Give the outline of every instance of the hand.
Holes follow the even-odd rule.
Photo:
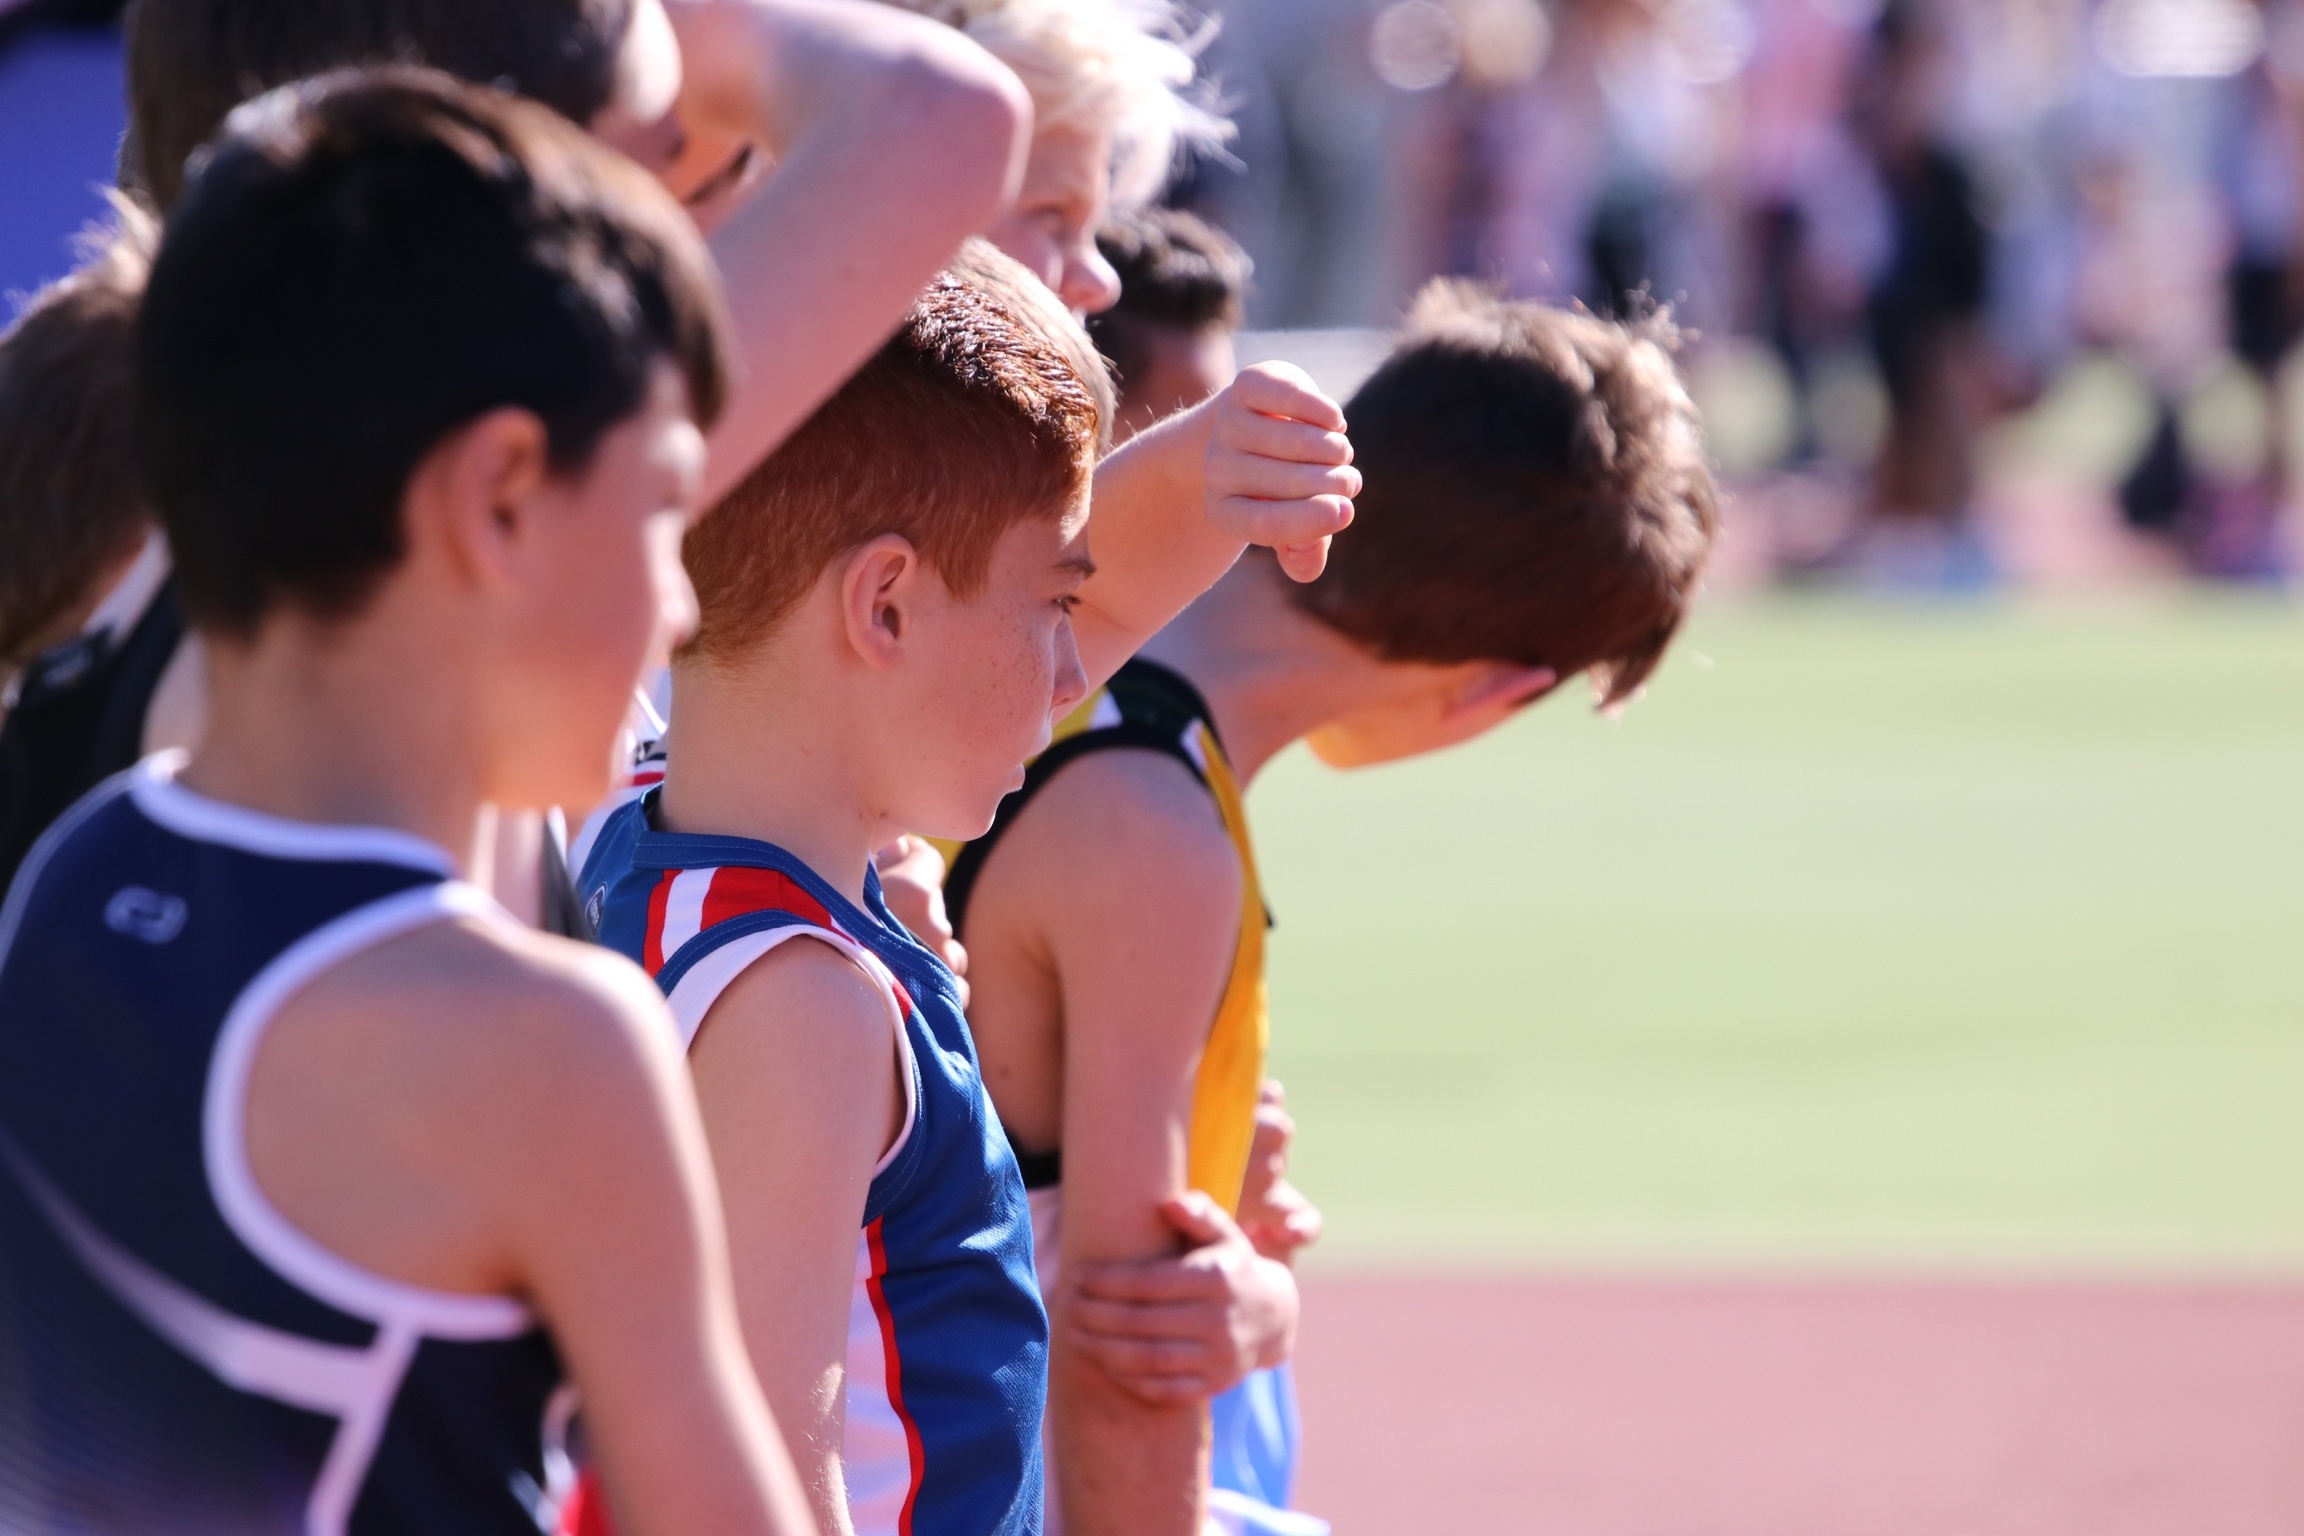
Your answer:
[[[1211,524],[1244,541],[1274,547],[1283,570],[1295,581],[1310,582],[1325,568],[1329,538],[1349,524],[1363,480],[1354,467],[1343,412],[1294,364],[1268,361],[1245,368],[1208,406],[1213,413],[1204,474],[1207,514]]]
[[[970,997],[967,980],[968,958],[966,949],[957,939],[946,908],[942,886],[946,866],[937,848],[918,837],[907,833],[881,849],[874,855],[888,909],[914,937],[944,960],[958,981],[961,1002],[965,1009]]]
[[[1156,1407],[1204,1400],[1231,1388],[1250,1372],[1285,1360],[1293,1350],[1298,1311],[1296,1281],[1286,1266],[1259,1255],[1239,1225],[1205,1194],[1192,1190],[1163,1202],[1160,1214],[1194,1247],[1180,1257],[1073,1265],[1061,1286],[1061,1325],[1068,1341],[1130,1394]]]
[[[1262,1086],[1239,1213],[1240,1224],[1262,1256],[1289,1263],[1297,1250],[1318,1240],[1325,1223],[1320,1211],[1285,1177],[1295,1126],[1285,1107],[1284,1089],[1276,1079],[1267,1079]]]

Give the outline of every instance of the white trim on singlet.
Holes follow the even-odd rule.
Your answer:
[[[909,1140],[918,1117],[917,1069],[902,1004],[897,1000],[894,977],[877,957],[843,933],[807,924],[796,924],[733,938],[699,959],[685,974],[667,998],[685,1051],[692,1043],[710,1009],[729,985],[755,962],[793,937],[817,939],[847,957],[872,980],[887,1002],[892,1017],[906,1107],[902,1126],[871,1172],[875,1178],[891,1166]]]
[[[151,1267],[112,1240],[70,1202],[12,1141],[0,1134],[0,1156],[65,1245],[117,1300],[164,1338],[235,1389],[264,1395],[303,1409],[334,1415],[343,1413],[370,1392],[368,1349],[323,1342],[256,1323],[225,1310]]]
[[[385,863],[420,869],[446,877],[455,875],[455,862],[441,846],[415,834],[391,828],[303,822],[210,798],[182,786],[176,779],[188,756],[179,749],[154,754],[135,767],[129,790],[139,809],[155,823],[188,839],[235,848],[268,857],[309,861],[337,860]]]
[[[338,1419],[338,1425],[306,1503],[304,1536],[342,1536],[421,1334],[405,1320],[386,1320],[365,1348],[331,1344],[272,1328],[229,1312],[149,1266],[110,1239],[70,1203],[13,1142],[0,1135],[0,1155],[68,1249],[117,1302],[178,1349],[233,1388]]]
[[[284,1278],[337,1309],[385,1326],[397,1323],[442,1339],[473,1340],[514,1337],[534,1326],[528,1307],[514,1298],[439,1291],[392,1279],[346,1260],[293,1225],[262,1192],[248,1162],[245,1116],[248,1080],[263,1033],[288,999],[331,967],[379,943],[437,922],[465,916],[510,919],[487,893],[458,881],[445,881],[399,893],[366,905],[317,929],[281,953],[242,990],[229,1011],[210,1060],[203,1111],[203,1152],[210,1187],[229,1228],[260,1258]]]

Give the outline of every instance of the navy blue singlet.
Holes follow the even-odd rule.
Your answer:
[[[32,851],[0,912],[0,1531],[48,1536],[338,1536],[494,1536],[551,1529],[571,1481],[556,1435],[574,1405],[551,1344],[518,1300],[422,1290],[353,1265],[289,1224],[260,1190],[248,1165],[241,1117],[248,1073],[267,1022],[292,992],[354,952],[448,916],[496,910],[430,843],[396,831],[297,824],[202,798],[172,781],[180,757],[166,753],[117,776],[78,804]]]

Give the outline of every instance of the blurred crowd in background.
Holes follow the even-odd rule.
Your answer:
[[[2304,474],[2304,77],[2304,0],[1220,0],[1206,56],[1214,86],[1242,129],[1228,157],[1189,166],[1171,196],[1234,233],[1257,263],[1250,324],[1260,330],[1382,328],[1425,277],[1448,272],[1674,325],[1722,467],[1738,488],[1723,579],[1824,576],[1919,589],[2116,582],[2171,575],[2277,582],[2297,563],[2292,512]],[[28,290],[70,226],[97,210],[87,191],[117,130],[117,67],[100,0],[0,0],[0,154],[12,185],[0,229],[0,285]]]
[[[1622,315],[1668,305],[1722,465],[1741,485],[1731,575],[1838,573],[1890,585],[1958,588],[2006,581],[2095,582],[2186,571],[2226,579],[2275,580],[2293,564],[2287,511],[2304,464],[2304,375],[2291,366],[2304,306],[2304,5],[2290,0],[1234,0],[1210,56],[1243,126],[1234,165],[1200,165],[1179,196],[1237,234],[1257,261],[1256,326],[1378,326],[1425,276],[1457,272]]]

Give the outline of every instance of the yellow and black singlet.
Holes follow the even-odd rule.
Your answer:
[[[950,921],[963,942],[971,890],[991,849],[1044,785],[1068,764],[1093,752],[1123,749],[1151,750],[1179,760],[1209,792],[1240,859],[1243,881],[1238,940],[1231,970],[1197,1068],[1188,1138],[1188,1183],[1236,1213],[1251,1146],[1269,1036],[1263,950],[1269,919],[1261,892],[1239,784],[1224,751],[1205,700],[1187,679],[1167,667],[1140,658],[1131,661],[1054,728],[1051,746],[1029,766],[1024,785],[1004,801],[986,834],[951,854],[945,892]],[[1028,1188],[1052,1187],[1061,1181],[1061,1152],[1030,1154],[1016,1151]]]

